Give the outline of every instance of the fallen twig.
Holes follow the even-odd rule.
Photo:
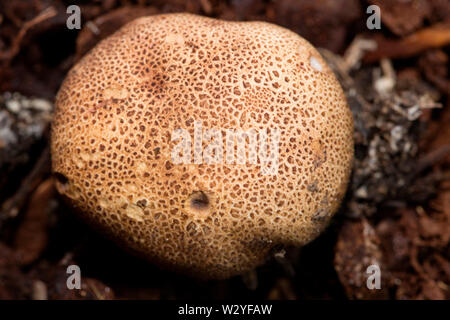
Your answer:
[[[31,172],[27,175],[21,184],[18,190],[12,197],[8,199],[4,202],[0,212],[0,230],[4,221],[16,216],[24,205],[27,199],[30,195],[38,186],[41,182],[43,178],[50,170],[50,149],[48,145],[42,152],[34,167]]]
[[[450,154],[450,144],[446,145],[444,145],[430,152],[424,156],[420,159],[418,161],[416,169],[415,174],[416,175],[423,171],[425,169],[435,164],[443,159],[445,159],[446,156]]]
[[[14,39],[10,47],[6,50],[0,53],[0,60],[4,60],[9,61],[17,55],[19,51],[21,42],[25,36],[29,29],[38,24],[55,16],[56,16],[57,12],[54,7],[50,6],[44,10],[38,15],[29,21],[25,22],[17,35]]]
[[[382,36],[375,37],[374,39],[377,43],[377,49],[367,52],[363,60],[365,62],[373,62],[381,60],[383,58],[405,58],[410,57],[431,48],[440,48],[450,43],[450,22],[437,24],[428,28],[423,29],[415,33],[400,40],[388,39]]]

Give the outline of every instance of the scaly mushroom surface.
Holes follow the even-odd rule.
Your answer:
[[[58,191],[72,202],[84,219],[127,249],[161,266],[205,278],[224,278],[245,272],[263,263],[270,252],[281,246],[302,246],[319,235],[338,208],[346,189],[353,157],[353,119],[340,85],[316,49],[300,36],[284,28],[264,22],[229,22],[187,14],[168,14],[138,18],[102,41],[70,70],[58,93],[51,135],[52,167],[56,177]],[[267,130],[268,163],[264,162],[263,149],[259,143],[256,155],[249,146],[252,135],[240,139],[247,143],[246,162],[228,161],[226,135],[229,130],[236,132],[256,130],[258,143],[263,140],[262,130]],[[185,139],[187,149],[176,149],[182,136],[174,136],[178,129],[190,134]],[[275,170],[266,174],[261,167],[276,161]],[[174,159],[185,150],[184,156],[184,163]],[[221,162],[214,156],[222,150],[224,155]],[[210,129],[216,130],[213,138]]]

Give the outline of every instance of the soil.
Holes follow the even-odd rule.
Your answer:
[[[180,299],[185,298],[224,299],[228,298],[271,299],[450,299],[450,90],[449,67],[450,41],[450,2],[442,0],[389,1],[327,0],[323,1],[203,0],[116,0],[78,1],[82,15],[82,30],[69,30],[66,26],[67,8],[74,1],[54,0],[0,1],[0,299]],[[229,20],[262,20],[278,24],[293,30],[317,46],[336,74],[343,87],[355,119],[355,163],[348,191],[340,210],[326,231],[313,242],[302,248],[287,248],[269,259],[265,265],[248,274],[221,281],[200,281],[165,271],[129,255],[82,223],[61,200],[55,189],[50,167],[49,134],[54,97],[67,71],[99,41],[136,17],[161,13],[184,11]],[[77,264],[82,271],[82,290],[67,290],[67,266]],[[368,5],[378,5],[381,10],[381,29],[369,30],[366,26]],[[368,267],[375,264],[381,269],[381,290],[369,290],[366,285]]]

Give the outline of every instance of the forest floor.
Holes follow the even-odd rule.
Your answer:
[[[330,0],[322,1],[202,0],[134,1],[120,0],[78,1],[82,14],[82,30],[69,30],[66,26],[68,1],[57,0],[0,1],[0,299],[170,299],[187,298],[220,299],[232,298],[265,299],[450,299],[450,85],[449,74],[450,32],[450,2],[441,0],[389,1]],[[302,249],[287,248],[285,258],[275,257],[252,273],[227,280],[203,282],[161,270],[124,252],[74,217],[56,193],[50,171],[49,130],[55,94],[69,69],[96,43],[136,17],[160,13],[183,11],[229,20],[264,20],[284,26],[298,33],[319,48],[342,84],[355,119],[355,163],[349,188],[342,207],[325,233]],[[66,290],[66,266],[78,264],[83,272],[82,290]],[[380,265],[382,290],[367,290],[365,269],[372,264]],[[374,4],[381,8],[381,30],[368,30],[366,8]]]

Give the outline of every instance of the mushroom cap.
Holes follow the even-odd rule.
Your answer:
[[[320,234],[338,208],[346,189],[353,157],[353,120],[340,84],[315,48],[300,36],[284,28],[264,22],[229,22],[188,14],[167,14],[139,18],[127,24],[114,34],[102,41],[71,69],[57,94],[51,138],[52,164],[58,191],[69,199],[87,221],[126,248],[161,266],[205,278],[224,278],[245,272],[263,263],[268,255],[280,246],[302,246]],[[172,152],[178,142],[173,140],[174,130],[183,129],[189,132],[194,145],[194,122],[201,122],[203,132],[211,127],[221,131],[224,144],[226,130],[267,130],[269,138],[277,140],[269,133],[279,131],[277,174],[263,174],[261,161],[241,163],[195,163],[192,149],[192,163],[174,163]],[[209,143],[204,138],[199,147],[205,152]]]

